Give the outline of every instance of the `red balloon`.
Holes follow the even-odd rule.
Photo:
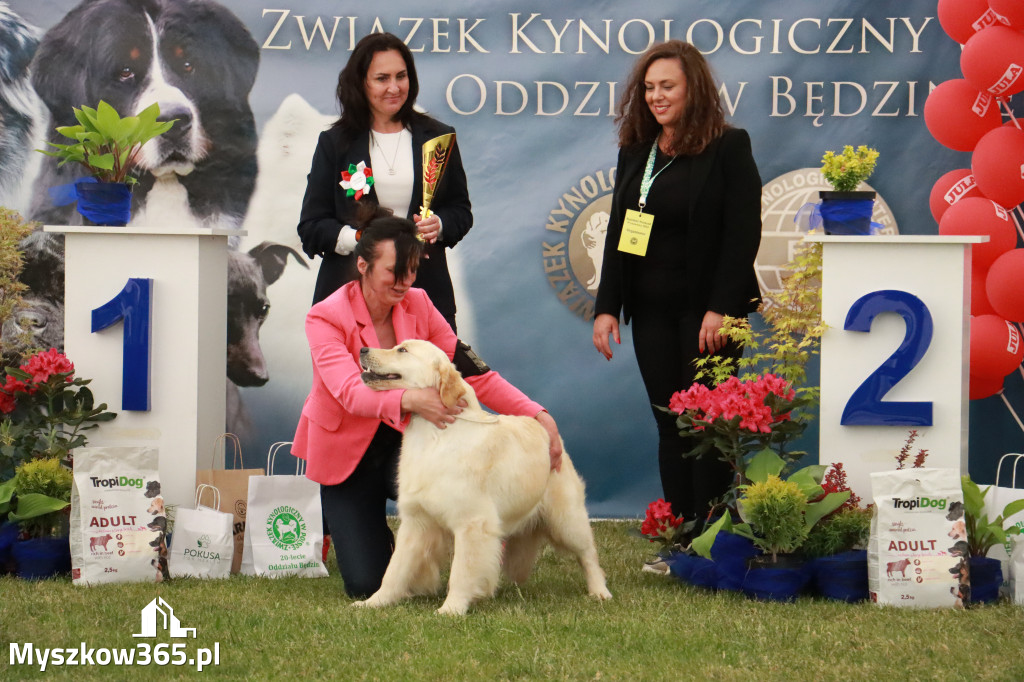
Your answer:
[[[970,339],[970,358],[969,371],[972,376],[993,378],[1006,376],[1019,366],[1024,355],[1024,346],[1017,328],[1010,322],[996,315],[982,315],[971,318]]]
[[[983,135],[1002,124],[998,103],[990,93],[982,92],[963,79],[953,79],[939,84],[927,97],[924,108],[924,117],[927,128],[934,138],[943,145],[957,151],[972,151]]]
[[[998,21],[996,13],[991,10],[987,0],[939,0],[937,7],[938,18],[943,29],[949,36],[959,43],[964,44],[979,30]]]
[[[1018,322],[1024,322],[1024,249],[1013,249],[999,256],[992,265],[987,274],[985,288],[988,299],[996,314],[1006,319]]]
[[[939,235],[984,235],[989,237],[989,242],[972,244],[972,267],[976,269],[987,269],[998,257],[1016,246],[1016,233],[1010,213],[1001,206],[988,199],[979,197],[968,197],[949,207],[939,223]]]
[[[984,315],[995,314],[987,295],[986,278],[989,270],[978,268],[972,268],[972,274],[970,308],[970,314],[975,316]]]
[[[988,0],[988,5],[1002,23],[1006,23],[1012,28],[1019,30],[1024,29],[1024,4],[1019,0]]]
[[[971,375],[969,377],[969,400],[977,400],[986,398],[996,394],[1003,389],[1005,377],[982,377]]]
[[[1001,24],[983,29],[970,38],[964,46],[961,56],[960,65],[966,80],[979,90],[990,92],[1000,98],[1024,91],[1024,34]]]
[[[972,173],[968,167],[947,172],[934,183],[929,199],[930,208],[934,218],[938,223],[949,207],[962,199],[969,197],[983,197],[977,187]]]
[[[998,127],[985,134],[977,144],[972,156],[971,167],[979,190],[988,198],[1005,207],[1012,208],[1024,200],[1024,131],[1013,127]]]

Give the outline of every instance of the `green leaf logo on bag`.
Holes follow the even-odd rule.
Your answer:
[[[284,550],[296,550],[304,544],[306,537],[306,524],[300,512],[293,507],[284,505],[276,508],[267,516],[267,533],[270,540],[277,547]]]
[[[209,535],[204,534],[197,539],[197,546],[201,548],[210,546],[211,542]]]

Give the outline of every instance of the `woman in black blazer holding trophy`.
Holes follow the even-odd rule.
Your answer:
[[[738,358],[743,349],[718,334],[724,314],[741,318],[758,308],[759,290],[753,267],[760,242],[761,183],[747,132],[726,124],[718,92],[707,62],[696,48],[680,40],[652,46],[635,64],[620,103],[618,118],[619,151],[613,200],[596,303],[592,342],[609,361],[613,357],[609,337],[620,343],[619,318],[631,324],[636,358],[651,405],[667,406],[671,395],[692,385],[696,369],[693,361],[708,352]],[[679,436],[673,415],[653,410],[659,433],[658,459],[664,496],[677,516],[702,522],[712,500],[726,493],[732,472],[714,450],[696,459],[681,456],[694,446]]]
[[[338,79],[336,94],[342,116],[320,136],[313,158],[297,230],[306,254],[323,258],[315,287],[314,304],[357,276],[352,252],[358,239],[357,208],[360,202],[371,202],[391,209],[395,214],[413,220],[426,247],[415,285],[425,290],[436,307],[455,330],[455,300],[445,252],[461,240],[471,228],[473,221],[466,180],[453,128],[414,110],[418,81],[412,54],[404,43],[392,34],[369,34],[358,42]],[[431,140],[428,176],[435,183],[428,187],[429,207],[424,204],[423,146]]]

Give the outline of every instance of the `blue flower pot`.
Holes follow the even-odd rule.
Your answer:
[[[869,595],[868,587],[867,550],[853,550],[815,559],[811,565],[817,593],[827,598],[851,603],[867,599]]]
[[[810,575],[803,561],[792,557],[780,556],[778,562],[769,564],[771,558],[766,555],[749,559],[748,569],[743,581],[742,590],[747,596],[754,599],[772,601],[792,601],[808,583]]]
[[[875,192],[867,191],[852,191],[848,192],[820,191],[819,195],[821,199],[820,211],[826,234],[835,235],[871,235],[871,217],[873,212]]]
[[[698,564],[698,561],[701,557],[683,552],[674,552],[663,559],[669,567],[671,575],[683,582],[689,582],[692,573]]]
[[[718,567],[714,561],[699,556],[695,557],[694,566],[689,579],[689,583],[695,586],[711,589],[717,588],[719,579],[719,574]]]
[[[978,556],[970,556],[969,561],[971,592],[970,602],[975,603],[990,603],[998,600],[1000,587],[1003,581],[1000,561],[994,558]]]
[[[717,589],[737,591],[741,590],[747,570],[747,563],[750,558],[758,555],[760,551],[751,540],[741,536],[721,531],[716,537],[711,550],[712,558],[718,569]]]
[[[15,542],[12,548],[12,552],[17,566],[16,572],[19,577],[25,579],[43,579],[70,572],[71,568],[71,559],[69,537],[34,538]]]
[[[5,522],[0,527],[0,574],[8,572],[7,565],[12,561],[12,549],[19,535],[20,530],[18,524],[14,522]]]

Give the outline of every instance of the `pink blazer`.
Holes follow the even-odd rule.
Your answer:
[[[293,442],[291,453],[307,461],[307,477],[321,484],[332,485],[344,481],[358,465],[381,421],[402,432],[408,422],[408,415],[403,419],[400,407],[403,390],[373,391],[360,380],[359,352],[362,347],[380,347],[358,280],[348,283],[312,308],[307,316],[305,326],[313,363],[312,388],[304,404]],[[397,340],[420,339],[431,341],[453,358],[457,337],[421,289],[411,288],[393,311],[392,319]],[[500,413],[533,417],[545,409],[491,370],[483,375],[467,378],[481,402]]]

